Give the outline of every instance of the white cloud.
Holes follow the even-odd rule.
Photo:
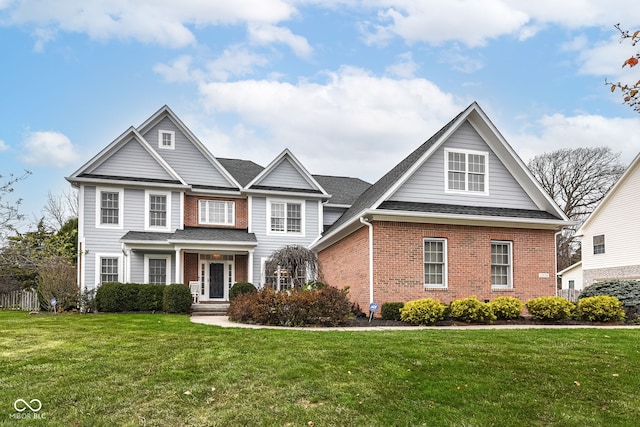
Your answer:
[[[560,114],[542,116],[536,123],[539,130],[536,134],[530,133],[510,136],[508,138],[521,157],[525,162],[536,155],[557,150],[561,148],[571,148],[609,146],[614,152],[621,154],[620,161],[625,164],[629,164],[638,153],[640,145],[640,121],[634,118],[608,118],[598,115],[586,115],[567,116]]]
[[[200,89],[207,112],[214,118],[222,113],[236,115],[242,126],[224,130],[227,137],[221,137],[219,127],[212,133],[215,140],[206,139],[214,155],[220,155],[219,141],[233,140],[232,155],[266,163],[285,147],[291,149],[312,172],[356,176],[375,181],[469,104],[465,101],[460,102],[427,80],[418,78],[397,80],[375,76],[361,69],[346,67],[338,71],[327,74],[327,80],[320,83],[301,81],[296,84],[262,80],[252,80],[201,84]],[[208,131],[197,129],[196,134],[205,135]],[[206,124],[206,118],[199,121]]]
[[[226,80],[231,77],[244,76],[253,73],[256,67],[267,65],[268,61],[265,57],[252,52],[241,46],[232,46],[224,50],[225,51],[217,58],[208,62],[206,67],[208,76],[215,80]]]
[[[391,75],[401,78],[407,79],[408,78],[413,78],[415,74],[419,67],[413,60],[412,53],[410,52],[406,52],[398,56],[398,62],[387,67],[386,68],[386,72]]]
[[[53,131],[37,131],[28,133],[22,144],[26,151],[23,156],[23,160],[28,163],[35,165],[46,166],[52,166],[60,168],[68,166],[78,161],[79,157],[72,143],[64,134]]]
[[[10,148],[9,147],[4,141],[0,139],[0,152],[6,151]]]
[[[289,29],[275,26],[273,25],[254,25],[249,25],[249,35],[252,42],[261,45],[269,45],[277,42],[289,46],[297,56],[305,58],[310,56],[312,52],[312,48],[304,37],[292,33]]]
[[[457,46],[455,46],[451,49],[443,50],[439,57],[442,62],[450,64],[453,69],[461,72],[470,74],[480,70],[480,69],[484,68],[484,61],[479,58],[474,58],[468,55],[463,54]]]

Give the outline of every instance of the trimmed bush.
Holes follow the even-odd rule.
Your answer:
[[[430,325],[444,318],[444,316],[446,305],[437,300],[426,298],[407,302],[401,310],[401,320],[408,323],[422,325]]]
[[[394,320],[401,321],[401,310],[404,306],[404,302],[387,302],[382,304],[381,309],[381,315],[382,319],[387,320]]]
[[[316,290],[296,290],[289,292],[283,291],[279,292],[267,287],[256,292],[239,295],[231,301],[228,313],[230,319],[238,322],[264,324],[284,326],[298,326],[315,325],[332,326],[345,324],[351,314],[351,304],[346,290],[340,290],[331,286]]]
[[[540,297],[527,301],[525,305],[534,319],[543,320],[566,320],[572,317],[575,306],[573,303],[561,297],[555,296],[548,296],[544,297]]]
[[[232,300],[239,295],[248,293],[257,292],[256,287],[252,283],[248,282],[235,282],[229,291],[229,299]]]
[[[183,284],[175,283],[165,287],[163,295],[163,308],[166,313],[189,313],[191,309],[192,299],[191,293],[188,287]]]
[[[163,297],[166,286],[162,284],[138,284],[137,304],[137,310],[142,311],[150,311],[154,312],[163,310]]]
[[[451,303],[449,309],[451,318],[468,323],[482,323],[491,322],[496,319],[491,307],[489,304],[479,301],[475,295],[467,298],[456,300]]]
[[[624,320],[625,316],[621,301],[617,298],[613,296],[608,296],[603,295],[592,297],[580,298],[577,304],[576,311],[577,317],[583,320],[595,322],[612,322]]]
[[[627,320],[634,320],[640,316],[640,281],[632,280],[617,280],[615,281],[608,281],[595,283],[588,286],[580,293],[579,300],[585,298],[604,295],[613,296],[617,298],[621,302],[626,315]]]
[[[95,301],[97,310],[103,312],[122,312],[137,311],[138,295],[138,285],[134,284],[126,284],[118,282],[105,282],[96,290]]]
[[[489,302],[489,306],[490,306],[494,314],[498,320],[511,320],[519,318],[521,315],[524,304],[518,299],[513,297],[503,296],[504,297],[499,297]]]

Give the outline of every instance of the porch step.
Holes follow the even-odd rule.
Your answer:
[[[229,303],[213,303],[215,304],[207,303],[197,303],[191,305],[191,315],[226,315],[229,307]]]

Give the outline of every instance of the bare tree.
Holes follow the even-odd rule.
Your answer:
[[[318,262],[316,254],[312,251],[299,245],[289,245],[273,252],[265,264],[265,277],[268,285],[272,286],[278,290],[292,288],[298,289],[310,279],[317,277],[318,271]]]
[[[14,185],[19,182],[27,178],[32,173],[26,170],[24,174],[17,176],[13,174],[10,174],[6,177],[0,175],[0,179],[6,179],[4,182],[0,182],[0,243],[8,233],[14,230],[15,225],[25,217],[19,212],[19,207],[22,201],[21,197],[13,201],[7,201],[5,197],[14,192]]]
[[[579,259],[578,246],[575,236],[575,232],[590,213],[594,210],[610,189],[618,180],[625,170],[625,166],[619,163],[619,153],[614,153],[607,147],[562,149],[540,155],[535,157],[529,161],[528,167],[541,184],[544,189],[562,209],[569,219],[579,222],[575,226],[568,228],[560,237],[557,243],[558,257],[558,269],[562,270]]]
[[[59,194],[55,195],[50,191],[48,192],[45,206],[42,210],[47,226],[55,230],[60,230],[67,221],[78,216],[78,192],[72,189],[68,189]]]

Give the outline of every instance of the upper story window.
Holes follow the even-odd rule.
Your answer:
[[[161,149],[175,149],[175,131],[159,130],[158,139],[158,147]]]
[[[488,154],[484,152],[471,151],[465,150],[455,150],[445,149],[446,190],[453,192],[463,192],[481,194],[488,194]]]
[[[491,279],[492,287],[497,288],[512,288],[512,257],[511,242],[505,241],[491,241]]]
[[[605,236],[603,235],[595,235],[597,236],[593,236],[593,253],[596,254],[604,254],[605,252]]]
[[[96,198],[96,226],[100,228],[123,228],[123,205],[124,193],[123,189],[116,189],[98,188]]]
[[[157,229],[168,230],[170,227],[171,197],[171,193],[169,192],[146,190],[145,193],[145,229],[152,230],[159,230]]]
[[[299,202],[281,201],[272,201],[274,200],[268,202],[269,211],[268,215],[269,219],[268,230],[270,233],[281,234],[285,234],[289,233],[296,234],[303,234],[303,224],[304,212],[303,203]]]
[[[235,203],[231,201],[209,200],[199,200],[199,224],[220,225],[235,225]]]

